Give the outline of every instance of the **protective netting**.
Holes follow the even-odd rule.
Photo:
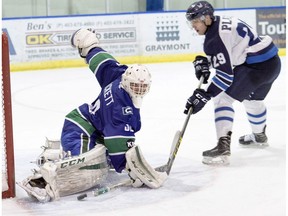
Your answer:
[[[1,105],[0,114],[1,118],[0,129],[1,133],[0,134],[1,145],[2,157],[2,192],[8,190],[7,170],[7,162],[6,151],[5,132],[5,124],[4,107],[3,88],[3,84],[2,75],[3,71],[1,69],[1,77],[0,81],[1,85]]]

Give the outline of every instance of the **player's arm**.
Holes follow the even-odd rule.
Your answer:
[[[218,37],[214,37],[210,39],[212,44],[213,43],[218,45],[216,46],[203,47],[207,55],[207,59],[202,56],[197,56],[194,62],[196,76],[199,80],[202,75],[204,78],[204,83],[208,80],[210,73],[209,68],[210,64],[216,71],[215,74],[206,90],[202,89],[196,89],[191,97],[189,97],[186,103],[184,113],[188,114],[189,109],[192,108],[192,114],[196,114],[198,112],[203,109],[203,108],[211,98],[216,96],[223,91],[224,91],[232,84],[234,77],[234,73],[232,67],[231,61],[232,45],[233,37],[231,37],[231,32],[227,32],[220,32]]]
[[[217,43],[217,46],[210,48],[212,51],[210,56],[209,53],[209,47],[208,50],[207,56],[211,65],[215,70],[215,74],[211,81],[210,85],[208,86],[207,91],[212,98],[216,96],[223,91],[225,91],[232,83],[234,79],[233,65],[233,56],[234,52],[233,48],[235,41],[240,39],[233,33],[234,31],[233,27],[229,28],[223,28],[219,27],[219,37],[215,37],[214,43]]]
[[[121,173],[123,169],[125,169],[126,164],[126,160],[125,155],[127,151],[135,145],[135,138],[134,134],[128,135],[116,134],[113,136],[105,136],[104,139],[104,144],[108,151],[108,154],[115,171]]]
[[[89,65],[90,70],[94,73],[101,87],[103,87],[107,85],[116,79],[124,73],[127,68],[127,65],[122,65],[117,62],[113,56],[103,49],[101,48],[100,43],[96,35],[95,30],[87,29],[79,29],[72,35],[71,42],[72,46],[78,49],[79,53],[81,57],[86,59],[86,61]]]

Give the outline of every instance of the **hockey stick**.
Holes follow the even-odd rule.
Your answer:
[[[132,180],[130,179],[128,180],[127,180],[114,184],[110,186],[102,186],[104,187],[97,188],[92,191],[92,195],[94,196],[98,196],[109,192],[110,191],[112,191],[116,189],[124,186],[128,186],[132,184]],[[78,196],[77,195],[77,200],[81,201],[82,200],[86,198],[87,196],[88,198],[88,193],[84,193],[82,194]]]
[[[187,116],[185,120],[184,124],[181,131],[177,131],[174,137],[172,144],[168,161],[166,164],[159,167],[155,168],[155,170],[161,172],[165,172],[169,175],[173,164],[175,159],[181,143],[187,126],[190,119],[190,117],[193,111],[193,110],[192,106],[188,111]],[[203,75],[200,79],[198,86],[198,88],[201,88],[201,86],[204,80],[204,79]]]

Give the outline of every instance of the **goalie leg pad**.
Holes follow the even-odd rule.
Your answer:
[[[108,174],[109,168],[107,163],[106,150],[105,145],[97,144],[93,149],[78,156],[75,156],[64,159],[55,163],[56,169],[57,174],[55,178],[55,183],[59,191],[60,197],[69,195],[83,191],[91,188],[97,185],[102,183],[106,178]],[[51,185],[53,190],[55,190],[52,183]]]
[[[63,159],[65,153],[62,149],[61,145],[60,140],[50,140],[46,138],[46,142],[44,146],[41,147],[45,150],[38,156],[37,160],[36,158],[36,163],[39,167],[42,166],[45,162],[49,161],[53,161]]]
[[[60,197],[69,195],[83,191],[102,183],[107,177],[109,168],[107,162],[106,153],[106,149],[102,144],[98,144],[91,150],[78,156],[75,156],[54,161],[47,161],[41,166],[39,171],[35,171],[34,175],[17,184],[27,192],[29,196],[33,197],[42,202],[47,202],[51,200],[58,200]]]
[[[140,146],[135,146],[131,148],[126,152],[126,160],[127,162],[126,167],[130,175],[135,181],[136,179],[132,177],[136,177],[135,176],[138,178],[147,186],[155,189],[161,187],[167,178],[167,173],[163,173],[155,171],[155,169],[148,164],[143,156],[143,155],[139,147]],[[134,183],[135,184],[136,180]]]

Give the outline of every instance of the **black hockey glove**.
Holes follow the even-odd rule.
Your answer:
[[[206,84],[207,84],[210,74],[209,67],[209,63],[207,58],[203,56],[196,56],[195,60],[193,62],[195,70],[195,74],[198,80],[203,76],[204,78],[203,83]]]
[[[188,98],[185,108],[184,113],[187,114],[188,114],[189,109],[192,107],[192,114],[195,114],[201,110],[211,98],[207,92],[205,90],[201,89],[196,89],[193,94],[190,98]]]

